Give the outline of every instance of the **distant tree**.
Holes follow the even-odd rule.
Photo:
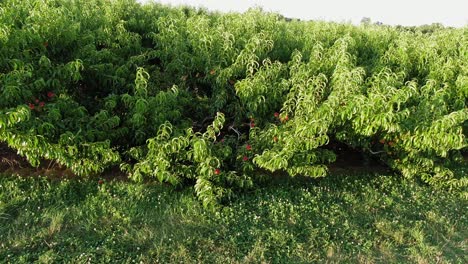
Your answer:
[[[360,23],[364,25],[368,25],[371,24],[371,19],[368,17],[363,17],[360,22]]]
[[[423,34],[431,34],[438,31],[449,28],[450,27],[444,27],[444,25],[440,23],[431,23],[433,24],[428,24],[417,26],[407,26],[397,25],[395,28],[401,31],[407,31],[415,33],[415,32],[419,32]]]
[[[285,17],[284,15],[280,14],[278,14],[278,16],[279,20],[283,20],[287,22],[297,21],[301,21],[300,19],[296,18]]]
[[[423,25],[416,28],[424,34],[431,34],[437,31],[444,29],[444,28],[443,24],[439,23],[433,23],[429,25]]]

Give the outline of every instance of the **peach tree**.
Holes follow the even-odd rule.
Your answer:
[[[0,143],[8,145],[35,166],[53,161],[81,176],[97,175],[109,169],[119,169],[135,181],[154,180],[175,185],[191,185],[206,206],[214,206],[276,172],[313,177],[324,177],[340,152],[333,145],[340,144],[376,159],[403,176],[420,179],[435,186],[453,188],[467,187],[467,176],[454,174],[452,168],[466,160],[468,125],[468,42],[466,28],[438,28],[430,31],[369,24],[357,26],[327,22],[289,20],[277,14],[252,9],[242,14],[234,13],[222,14],[187,7],[173,8],[156,3],[140,4],[133,0],[5,0],[0,3]]]

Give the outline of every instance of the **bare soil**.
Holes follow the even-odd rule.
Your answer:
[[[24,158],[17,154],[15,150],[9,148],[6,144],[0,143],[0,174],[13,175],[18,175],[24,177],[35,177],[44,176],[54,180],[64,179],[83,178],[78,176],[68,169],[53,161],[47,160],[42,160],[39,167],[32,167],[29,162]],[[99,175],[99,179],[105,179],[112,180],[110,179],[126,181],[129,178],[117,168],[112,168]]]
[[[65,178],[69,179],[80,178],[68,169],[52,161],[47,160],[43,160],[38,168],[32,167],[27,160],[16,153],[16,151],[10,148],[5,144],[0,144],[0,173],[11,175],[17,175],[27,177],[32,177],[45,176],[49,178],[57,180]],[[337,155],[337,161],[329,165],[330,172],[336,174],[343,174],[369,172],[390,172],[389,168],[374,158],[367,158],[360,152],[343,145],[338,146],[334,146],[334,150]],[[129,181],[128,176],[116,167],[108,170],[98,176],[101,179]]]

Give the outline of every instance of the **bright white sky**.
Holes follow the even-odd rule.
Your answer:
[[[282,14],[287,17],[308,20],[328,20],[340,22],[346,22],[359,23],[363,17],[369,17],[373,23],[379,21],[385,24],[396,25],[419,25],[435,23],[441,23],[446,26],[451,26],[460,27],[468,25],[468,0],[309,0],[206,0],[137,0],[140,2],[154,1],[174,5],[187,5],[199,7],[205,7],[211,10],[244,12],[250,7],[259,6],[263,7],[265,11],[274,11]]]

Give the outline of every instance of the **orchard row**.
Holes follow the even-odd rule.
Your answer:
[[[241,190],[254,187],[256,182],[270,172],[316,177],[327,176],[328,167],[336,158],[336,151],[331,145],[342,144],[380,160],[406,177],[419,177],[430,184],[455,188],[467,186],[467,177],[456,177],[450,168],[463,161],[463,151],[467,150],[468,114],[468,30],[438,27],[433,30],[365,24],[359,26],[326,22],[289,20],[277,14],[252,9],[243,14],[234,13],[224,14],[189,8],[174,8],[154,3],[142,5],[132,0],[4,0],[0,5],[0,142],[6,143],[35,166],[46,160],[53,160],[80,175],[94,175],[116,166],[135,180],[153,179],[174,184],[193,184],[198,195],[207,206],[216,204]]]

